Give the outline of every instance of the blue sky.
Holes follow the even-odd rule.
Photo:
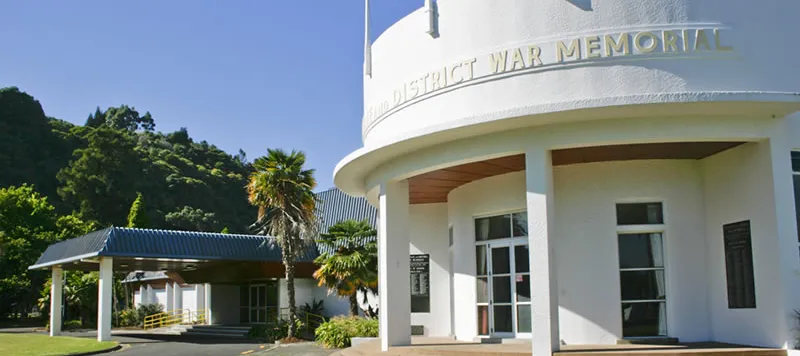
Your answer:
[[[231,153],[244,148],[250,160],[265,153],[267,148],[301,149],[309,156],[309,167],[317,169],[318,190],[332,187],[332,172],[336,163],[347,154],[361,146],[363,35],[363,0],[173,0],[167,1],[145,0],[110,1],[106,0],[52,1],[5,1],[0,4],[0,69],[0,86],[17,86],[40,101],[47,115],[79,124],[98,106],[102,108],[127,104],[142,112],[150,111],[156,121],[156,130],[170,132],[185,126],[196,140],[206,140]],[[394,22],[423,5],[424,0],[372,0],[372,36],[376,37]]]

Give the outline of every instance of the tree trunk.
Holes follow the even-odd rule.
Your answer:
[[[289,307],[289,323],[287,337],[295,337],[297,333],[296,326],[296,312],[295,289],[294,283],[295,267],[295,260],[293,252],[288,245],[284,250],[284,261],[286,276],[288,301]]]
[[[357,291],[356,291],[349,296],[350,310],[350,315],[353,316],[358,316],[359,314],[359,307],[357,297]]]

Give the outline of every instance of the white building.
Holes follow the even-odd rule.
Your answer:
[[[791,151],[800,148],[800,53],[795,38],[800,29],[798,1],[694,0],[439,0],[401,19],[365,48],[363,146],[343,159],[334,171],[335,185],[349,194],[366,197],[379,211],[381,335],[383,348],[409,344],[412,326],[420,325],[428,336],[453,336],[458,339],[493,338],[532,339],[533,355],[548,355],[562,344],[612,344],[623,338],[670,337],[684,342],[711,341],[788,348],[795,346],[800,264]],[[416,264],[410,276],[410,255],[429,255],[429,282]],[[800,175],[799,155],[794,166]]]

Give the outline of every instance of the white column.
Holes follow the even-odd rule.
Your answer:
[[[112,307],[113,266],[112,257],[100,257],[99,271],[98,294],[98,307],[97,338],[98,341],[111,341]]]
[[[142,304],[147,304],[147,290],[145,285],[143,283],[139,288],[139,296],[140,294],[139,302],[140,306]],[[137,305],[133,307],[138,307],[138,305]]]
[[[172,311],[175,309],[173,304],[174,296],[173,285],[168,280],[165,284],[165,294],[166,292],[165,301],[165,311]]]
[[[61,333],[62,319],[62,306],[63,284],[63,270],[59,267],[52,267],[52,279],[50,301],[50,336],[56,336]]]
[[[379,333],[382,351],[387,351],[389,347],[411,345],[410,311],[409,238],[408,234],[409,198],[408,181],[383,183],[380,188],[378,233],[379,265],[379,298],[380,302],[379,317]]]
[[[791,349],[795,348],[797,327],[795,311],[800,309],[800,301],[797,296],[800,291],[800,257],[798,253],[798,232],[795,212],[794,191],[791,161],[791,146],[789,142],[787,123],[786,118],[776,122],[769,142],[772,173],[772,183],[773,189],[771,193],[775,201],[775,220],[779,251],[774,251],[780,262],[780,275],[775,277],[781,280],[783,305],[778,307],[782,312],[784,329],[779,332],[784,343],[783,348]],[[756,290],[756,301],[759,294],[779,292],[772,289],[768,291],[762,290]],[[760,182],[765,185],[770,182]]]
[[[210,283],[206,283],[204,287],[204,294],[205,294],[204,298],[206,313],[206,321],[207,325],[212,325],[212,310],[211,305],[212,307],[211,290],[211,285]]]
[[[526,167],[527,207],[528,223],[531,296],[532,348],[533,356],[550,356],[553,351],[559,351],[560,341],[558,325],[558,291],[556,282],[554,244],[550,243],[553,236],[553,198],[552,165],[550,151],[542,149],[532,149],[526,153]]]
[[[182,289],[179,283],[175,282],[171,285],[173,285],[173,302],[172,300],[173,309],[177,310],[182,309]]]
[[[195,291],[195,304],[198,311],[205,310],[205,304],[204,299],[205,301],[204,289],[202,284],[196,284],[194,285]]]
[[[153,304],[157,303],[157,299],[153,290],[152,286],[148,283],[146,287],[147,289],[147,297],[145,305],[146,304]]]

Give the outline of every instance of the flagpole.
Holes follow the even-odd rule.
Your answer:
[[[371,77],[372,71],[371,45],[370,34],[370,0],[365,0],[365,24],[364,65],[364,75]]]

